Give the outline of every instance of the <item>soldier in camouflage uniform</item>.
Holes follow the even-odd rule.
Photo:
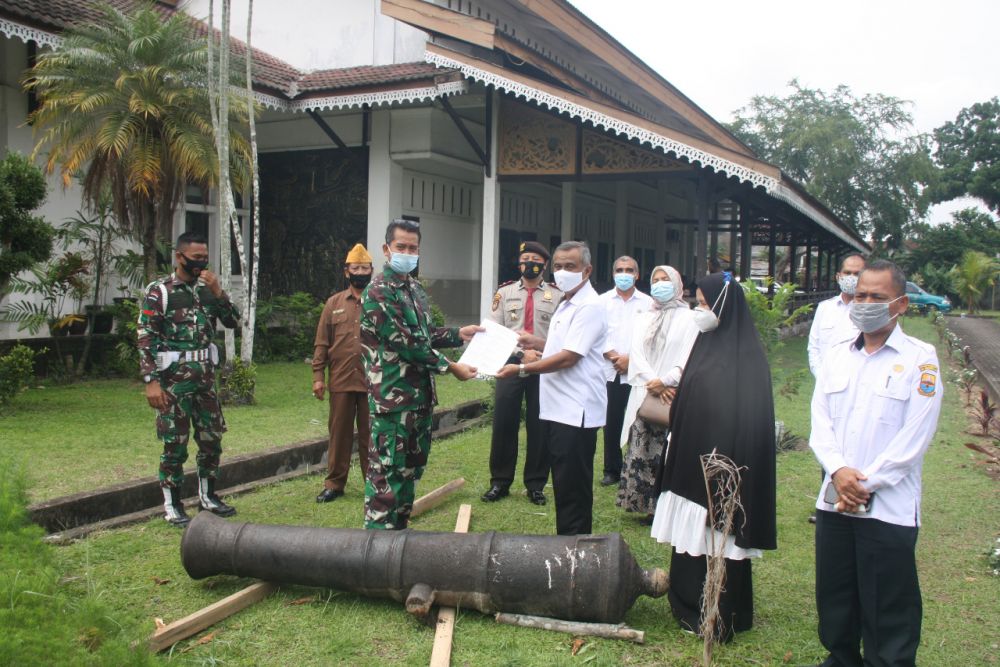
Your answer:
[[[450,372],[462,381],[475,377],[477,369],[450,361],[434,348],[458,347],[483,328],[473,325],[459,329],[432,326],[427,294],[418,281],[409,274],[418,266],[420,232],[418,222],[395,220],[389,224],[383,249],[387,262],[382,273],[373,279],[364,293],[361,320],[361,337],[372,421],[372,436],[368,456],[369,468],[365,489],[365,528],[390,530],[406,528],[414,499],[415,483],[421,476],[429,455],[433,408],[437,402],[434,375]]]
[[[197,463],[200,507],[222,516],[232,516],[236,510],[223,502],[215,493],[215,481],[221,453],[221,438],[226,429],[214,383],[218,354],[214,341],[217,319],[230,329],[238,326],[239,312],[219,284],[217,276],[207,270],[208,250],[206,238],[199,234],[187,231],[178,238],[175,250],[176,272],[150,284],[147,288],[138,319],[138,348],[147,401],[157,412],[157,434],[163,445],[159,469],[159,478],[164,497],[165,519],[174,526],[185,526],[189,521],[181,501],[181,488],[184,479],[183,464],[188,458],[187,446],[191,425],[198,445]]]

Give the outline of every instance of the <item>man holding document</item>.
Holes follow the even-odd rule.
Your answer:
[[[496,376],[501,379],[541,374],[539,389],[539,413],[552,471],[557,530],[561,536],[592,533],[593,470],[597,431],[605,422],[607,400],[603,353],[607,332],[606,308],[589,281],[592,272],[591,253],[584,243],[572,241],[561,244],[553,252],[552,262],[556,284],[564,293],[564,298],[552,317],[541,360],[505,365]],[[522,335],[522,346],[531,339],[528,335]]]
[[[522,402],[526,400],[526,445],[523,478],[529,501],[537,505],[544,505],[546,500],[543,490],[548,479],[549,465],[539,419],[539,378],[535,375],[521,377],[516,376],[497,379],[490,457],[491,486],[480,498],[485,502],[495,502],[509,495],[509,488],[514,480],[518,451],[518,438],[521,422],[520,414]],[[489,320],[514,332],[534,335],[543,347],[551,319],[562,297],[562,291],[543,280],[550,257],[548,250],[541,244],[534,241],[526,241],[519,246],[518,268],[522,278],[500,286],[491,304]],[[525,350],[518,347],[506,362],[519,365],[525,359]]]

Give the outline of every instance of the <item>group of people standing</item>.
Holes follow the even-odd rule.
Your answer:
[[[515,477],[522,402],[525,406],[527,440],[523,479],[529,502],[543,506],[550,474],[559,535],[592,533],[594,468],[598,431],[604,429],[603,486],[619,485],[615,503],[650,526],[652,538],[671,545],[671,608],[682,628],[699,633],[707,554],[724,556],[726,580],[719,604],[722,638],[751,627],[753,619],[752,559],[776,547],[775,423],[770,370],[740,284],[727,272],[715,272],[686,287],[676,269],[662,264],[651,269],[649,295],[638,291],[639,265],[632,257],[618,257],[613,266],[615,288],[599,295],[590,282],[593,267],[589,248],[582,242],[564,242],[552,251],[531,240],[519,246],[519,279],[498,288],[489,317],[518,334],[518,348],[496,377],[496,405],[489,460],[490,486],[481,500],[494,503],[508,496]],[[823,665],[861,665],[862,637],[866,664],[912,664],[919,638],[920,598],[913,553],[919,521],[921,460],[935,429],[941,398],[934,348],[903,334],[895,319],[906,310],[905,279],[895,264],[847,256],[837,276],[842,293],[819,305],[810,336],[809,365],[816,377],[810,444],[824,470],[816,517],[817,600],[821,640],[831,656]],[[373,276],[371,255],[358,243],[343,264],[348,288],[328,298],[318,323],[313,360],[313,395],[330,400],[328,474],[316,502],[331,502],[343,495],[357,427],[359,462],[365,482],[365,528],[406,529],[418,481],[428,460],[437,375],[449,373],[462,381],[477,377],[477,369],[450,360],[438,350],[459,347],[483,327],[435,327],[426,294],[416,277],[421,237],[419,223],[400,218],[386,227],[383,271]],[[148,287],[139,320],[139,347],[148,403],[158,411],[157,431],[164,445],[159,470],[167,522],[181,527],[189,521],[178,496],[190,428],[198,444],[199,499],[203,509],[227,516],[236,512],[219,498],[214,487],[225,426],[214,390],[215,322],[234,327],[240,315],[207,267],[205,238],[186,233],[177,240],[175,274]],[[705,483],[703,460],[713,454],[729,458],[741,474],[729,530],[709,511],[721,490]],[[692,310],[685,296],[693,286],[697,304]]]

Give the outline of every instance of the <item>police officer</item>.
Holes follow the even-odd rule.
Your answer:
[[[480,498],[486,502],[493,502],[509,495],[509,488],[513,482],[517,460],[521,404],[526,399],[526,421],[527,439],[523,478],[529,500],[536,505],[544,505],[546,500],[543,490],[549,475],[549,461],[540,429],[539,412],[539,376],[501,378],[496,381],[494,417],[490,458],[491,487]],[[525,241],[519,247],[518,267],[522,278],[501,285],[492,301],[490,319],[514,331],[535,335],[543,348],[550,321],[562,296],[561,290],[543,280],[550,256],[548,250],[541,244],[534,241]],[[524,362],[525,350],[519,348],[508,363]]]
[[[157,434],[163,445],[158,475],[164,498],[165,519],[172,525],[183,526],[189,522],[181,501],[181,488],[184,479],[183,464],[188,458],[187,445],[192,424],[197,445],[198,494],[201,508],[222,516],[231,516],[237,511],[216,496],[215,485],[221,452],[221,439],[226,427],[215,387],[215,369],[218,363],[218,350],[214,343],[217,320],[230,329],[238,326],[239,312],[219,284],[218,277],[207,269],[209,255],[207,241],[200,233],[186,232],[178,237],[175,249],[175,272],[147,286],[139,317],[137,333],[140,364],[148,404],[157,410]]]

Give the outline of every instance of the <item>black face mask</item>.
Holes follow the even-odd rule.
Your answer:
[[[206,269],[209,263],[209,260],[197,260],[189,258],[186,255],[180,254],[184,261],[183,267],[186,272],[196,277],[202,270]]]
[[[362,289],[368,285],[371,279],[371,274],[352,274],[348,273],[348,278],[350,285],[358,289]]]
[[[526,279],[531,280],[537,278],[542,275],[545,263],[543,263],[530,261],[520,262],[521,268],[521,275]]]

